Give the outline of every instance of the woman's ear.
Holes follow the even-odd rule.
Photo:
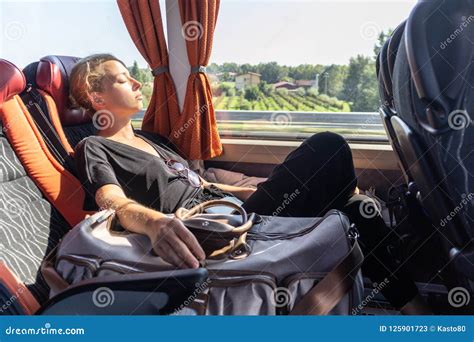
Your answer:
[[[87,95],[89,100],[91,103],[93,108],[97,110],[103,109],[105,106],[105,102],[100,93],[96,92],[92,92]]]

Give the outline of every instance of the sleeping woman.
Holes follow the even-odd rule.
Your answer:
[[[95,54],[78,61],[70,74],[70,93],[72,101],[94,115],[94,120],[102,122],[98,127],[96,135],[85,138],[76,146],[75,157],[79,176],[86,194],[84,210],[115,209],[121,224],[127,230],[149,236],[155,252],[166,261],[178,267],[196,268],[205,256],[203,250],[192,233],[178,220],[165,215],[173,212],[180,207],[190,208],[196,204],[207,200],[228,197],[240,202],[247,211],[265,215],[310,217],[323,216],[329,209],[337,209],[345,213],[360,231],[360,244],[365,256],[362,272],[374,282],[387,282],[382,292],[393,305],[408,312],[422,313],[416,286],[403,268],[399,268],[386,248],[393,239],[372,199],[357,193],[357,182],[350,147],[341,136],[330,132],[318,133],[308,138],[281,163],[274,168],[266,181],[258,184],[256,188],[233,186],[209,182],[191,170],[177,147],[166,138],[157,134],[134,129],[130,120],[143,106],[141,83],[132,77],[123,62],[109,54]],[[373,206],[370,213],[365,212],[367,204]]]

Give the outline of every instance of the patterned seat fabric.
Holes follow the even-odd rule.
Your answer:
[[[27,174],[6,137],[5,132],[7,128],[0,123],[0,258],[25,284],[39,302],[44,303],[48,296],[49,289],[39,271],[42,260],[57,244],[63,235],[69,230],[70,226],[59,213],[43,196],[38,188]]]

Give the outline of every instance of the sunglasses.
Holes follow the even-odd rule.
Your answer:
[[[166,165],[172,170],[176,172],[181,176],[187,180],[191,186],[198,188],[202,186],[202,182],[198,174],[192,170],[186,167],[180,162],[175,160],[170,159],[166,159],[168,160],[165,160]]]

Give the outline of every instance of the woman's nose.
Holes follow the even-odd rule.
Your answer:
[[[142,83],[135,79],[133,79],[133,90],[141,89],[142,85]]]

